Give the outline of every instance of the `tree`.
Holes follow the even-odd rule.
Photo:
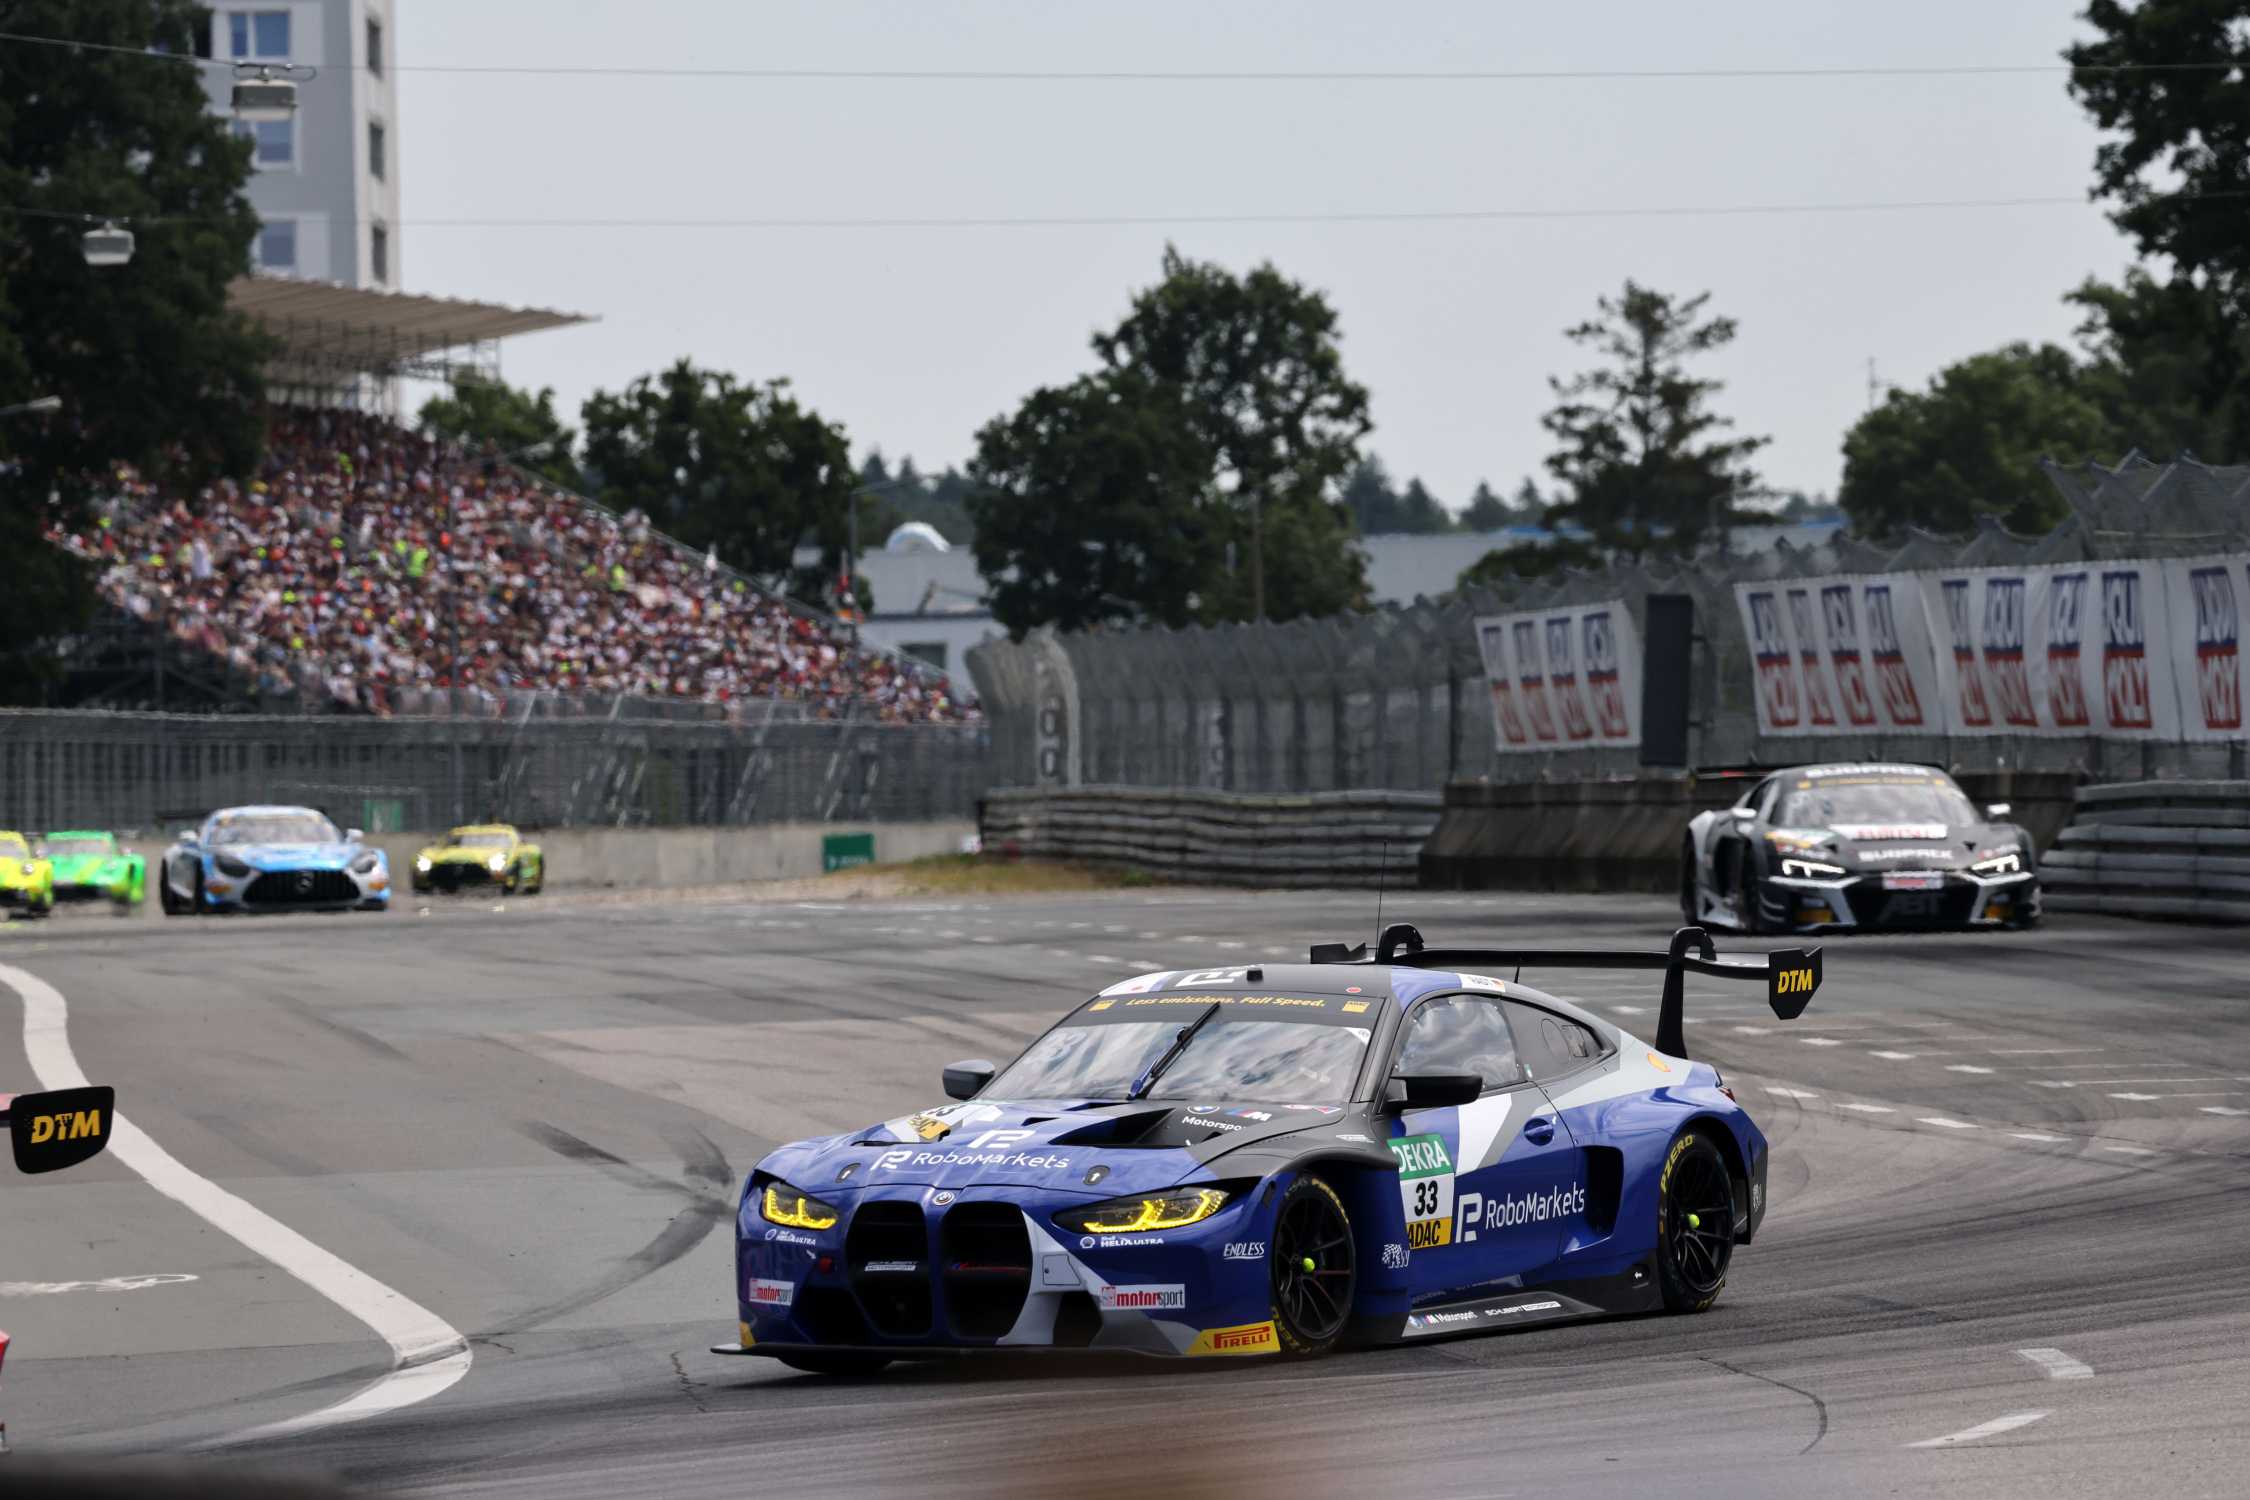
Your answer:
[[[2209,463],[2234,463],[2250,452],[2250,325],[2230,312],[2213,286],[2179,275],[2163,279],[2136,267],[2115,287],[2090,279],[2065,298],[2087,314],[2076,332],[2087,359],[2087,390],[2106,412],[2118,448],[2134,447],[2159,460],[2188,452]]]
[[[554,408],[554,390],[548,386],[535,394],[472,372],[461,372],[452,377],[449,395],[432,397],[419,409],[418,424],[432,435],[482,448],[494,456],[515,455],[514,464],[573,491],[586,487],[574,456],[577,434],[563,424]]]
[[[1480,480],[1459,520],[1461,529],[1469,531],[1493,531],[1514,524],[1517,518],[1509,503],[1490,489],[1487,482]]]
[[[1231,618],[1289,618],[1291,612],[1324,613],[1357,605],[1365,596],[1364,559],[1349,545],[1324,550],[1327,539],[1350,536],[1350,519],[1331,493],[1357,461],[1357,443],[1370,429],[1367,392],[1343,373],[1336,314],[1322,295],[1282,276],[1269,262],[1239,277],[1216,264],[1192,262],[1168,245],[1160,283],[1138,294],[1120,326],[1093,339],[1094,349],[1111,372],[1135,371],[1178,392],[1176,408],[1214,464],[1210,492],[1224,497],[1236,520],[1228,533],[1246,567],[1249,588],[1225,610]],[[1291,567],[1312,570],[1284,580],[1272,575],[1275,559],[1285,554]],[[1280,550],[1267,545],[1276,535],[1288,538]]]
[[[1566,336],[1602,357],[1603,365],[1565,380],[1549,378],[1559,404],[1541,419],[1561,445],[1546,461],[1565,493],[1548,511],[1548,519],[1576,521],[1605,547],[1636,554],[1654,549],[1689,552],[1708,528],[1745,518],[1740,503],[1756,492],[1757,476],[1745,465],[1767,438],[1720,436],[1734,425],[1709,408],[1723,384],[1687,374],[1688,361],[1723,348],[1736,336],[1732,319],[1703,316],[1709,293],[1680,300],[1628,280],[1618,298],[1600,298],[1598,317],[1569,329]]]
[[[2020,533],[2044,532],[2062,519],[2068,508],[2038,467],[2041,457],[2113,456],[2120,445],[2086,369],[2065,349],[2017,343],[1963,360],[1939,372],[1925,392],[1894,390],[1846,434],[1840,504],[1857,529],[1872,536],[1893,536],[1907,524],[1950,534],[1968,531],[1979,515],[1992,514]]]
[[[52,395],[63,404],[53,417],[0,417],[0,641],[0,698],[28,701],[57,673],[58,656],[42,644],[83,624],[94,606],[86,572],[42,540],[48,522],[80,527],[88,500],[122,462],[175,489],[255,467],[262,431],[257,405],[265,344],[227,304],[227,285],[246,272],[258,222],[244,197],[251,152],[208,107],[197,67],[151,55],[153,48],[191,57],[210,13],[187,0],[18,0],[6,9],[6,30],[121,48],[103,52],[0,45],[0,203],[8,206],[0,242],[0,407]],[[116,218],[136,234],[136,253],[126,266],[89,267],[79,246],[87,213]]]
[[[838,576],[846,549],[855,481],[844,431],[794,401],[787,380],[745,385],[724,373],[698,369],[685,358],[657,376],[638,378],[619,394],[597,391],[582,407],[587,465],[601,476],[601,499],[617,508],[640,507],[676,538],[698,548],[716,546],[723,561],[751,573],[773,576],[790,572],[795,548],[809,535],[821,546],[826,577]]]
[[[1230,515],[1206,494],[1213,459],[1180,408],[1181,393],[1136,370],[1084,376],[1066,387],[1035,390],[1013,415],[992,420],[980,432],[971,471],[975,553],[997,621],[1018,639],[1038,625],[1077,630],[1107,621],[1154,620],[1177,628],[1207,617],[1211,600],[1227,593],[1221,541]]]
[[[2242,194],[2250,169],[2250,34],[2240,0],[2091,0],[2083,17],[2097,36],[2065,50],[2073,70],[2069,90],[2108,136],[2095,153],[2096,195],[2114,204],[2113,219],[2148,256],[2169,261],[2178,273],[2215,289],[2237,318],[2250,310],[2250,201]]]
[[[1567,569],[1593,569],[1603,566],[1606,554],[1598,547],[1570,537],[1557,536],[1547,541],[1491,549],[1457,577],[1456,589],[1482,587],[1503,590],[1515,581],[1548,577]]]

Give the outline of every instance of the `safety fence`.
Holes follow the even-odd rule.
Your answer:
[[[1917,533],[1883,546],[1848,537],[1743,555],[1712,545],[1692,559],[1619,563],[1357,615],[1279,624],[1033,635],[968,653],[992,730],[995,784],[1021,786],[1136,785],[1265,792],[1436,788],[1456,777],[1573,782],[1640,774],[1644,765],[1713,768],[1876,757],[1975,769],[2064,770],[2096,780],[2246,776],[2236,619],[2250,600],[2250,470],[2131,458],[2115,467],[2047,468],[2072,515],[2046,537],[2017,537],[1990,523],[1967,541]],[[1641,717],[1668,692],[1680,743],[1659,748]],[[1901,674],[1899,663],[1915,651],[1929,658],[1927,675]],[[1886,689],[1914,696],[1914,710],[1886,699]]]
[[[1437,821],[1440,799],[1434,794],[1366,792],[1290,796],[1158,791],[1127,787],[1091,787],[1071,791],[1005,790],[989,793],[980,812],[980,830],[986,852],[1061,859],[1131,869],[1169,880],[1264,887],[1404,886],[1413,884],[1420,850]]]
[[[2250,781],[2160,781],[2081,787],[2077,815],[2039,865],[2049,909],[2250,923]]]
[[[0,827],[150,829],[199,817],[213,807],[251,803],[306,804],[366,830],[432,829],[484,818],[555,827],[729,826],[786,822],[915,821],[971,817],[986,780],[982,726],[757,719],[545,718],[527,712],[508,717],[209,716],[0,710]]]

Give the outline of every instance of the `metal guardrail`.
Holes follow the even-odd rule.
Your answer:
[[[1386,791],[1268,795],[1097,787],[1061,792],[1014,789],[991,792],[981,804],[980,825],[985,850],[1127,868],[1172,880],[1263,887],[1411,886],[1415,878],[1420,849],[1438,820],[1441,799],[1436,794]]]
[[[2250,781],[2153,781],[2082,787],[2077,814],[2039,865],[2047,905],[2055,910],[2250,922]]]
[[[371,832],[433,829],[489,818],[547,827],[731,826],[785,822],[916,821],[971,817],[986,780],[982,726],[744,720],[485,718],[395,718],[0,711],[0,825],[29,831],[75,826],[156,831],[218,806],[265,802],[308,804]]]

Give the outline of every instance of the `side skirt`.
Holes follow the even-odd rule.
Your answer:
[[[1661,1292],[1652,1273],[1641,1271],[1600,1278],[1562,1282],[1421,1307],[1410,1312],[1384,1342],[1410,1343],[1456,1335],[1506,1330],[1574,1320],[1652,1312],[1662,1308]]]

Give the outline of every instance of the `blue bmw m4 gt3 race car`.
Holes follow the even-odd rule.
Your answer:
[[[340,830],[326,815],[308,807],[255,805],[214,811],[198,828],[184,831],[159,860],[157,886],[160,904],[166,915],[199,915],[228,911],[389,909],[390,883],[386,853],[364,845],[360,829]]]
[[[1766,1209],[1767,1141],[1713,1067],[1685,1056],[1681,997],[1687,974],[1763,983],[1778,1017],[1797,1017],[1820,984],[1818,948],[1719,963],[1702,929],[1681,929],[1667,952],[1434,950],[1404,923],[1386,930],[1376,952],[1321,944],[1309,962],[1153,973],[1119,982],[1078,1007],[1004,1068],[972,1060],[945,1069],[946,1105],[774,1151],[748,1176],[737,1217],[738,1342],[712,1352],[773,1357],[804,1371],[866,1374],[893,1360],[972,1351],[1095,1350],[1182,1356],[1324,1353],[1340,1344],[1405,1342],[1606,1314],[1703,1310],[1721,1293],[1735,1247],[1751,1242]],[[1498,972],[1525,967],[1643,969],[1665,974],[1656,1045]]]

